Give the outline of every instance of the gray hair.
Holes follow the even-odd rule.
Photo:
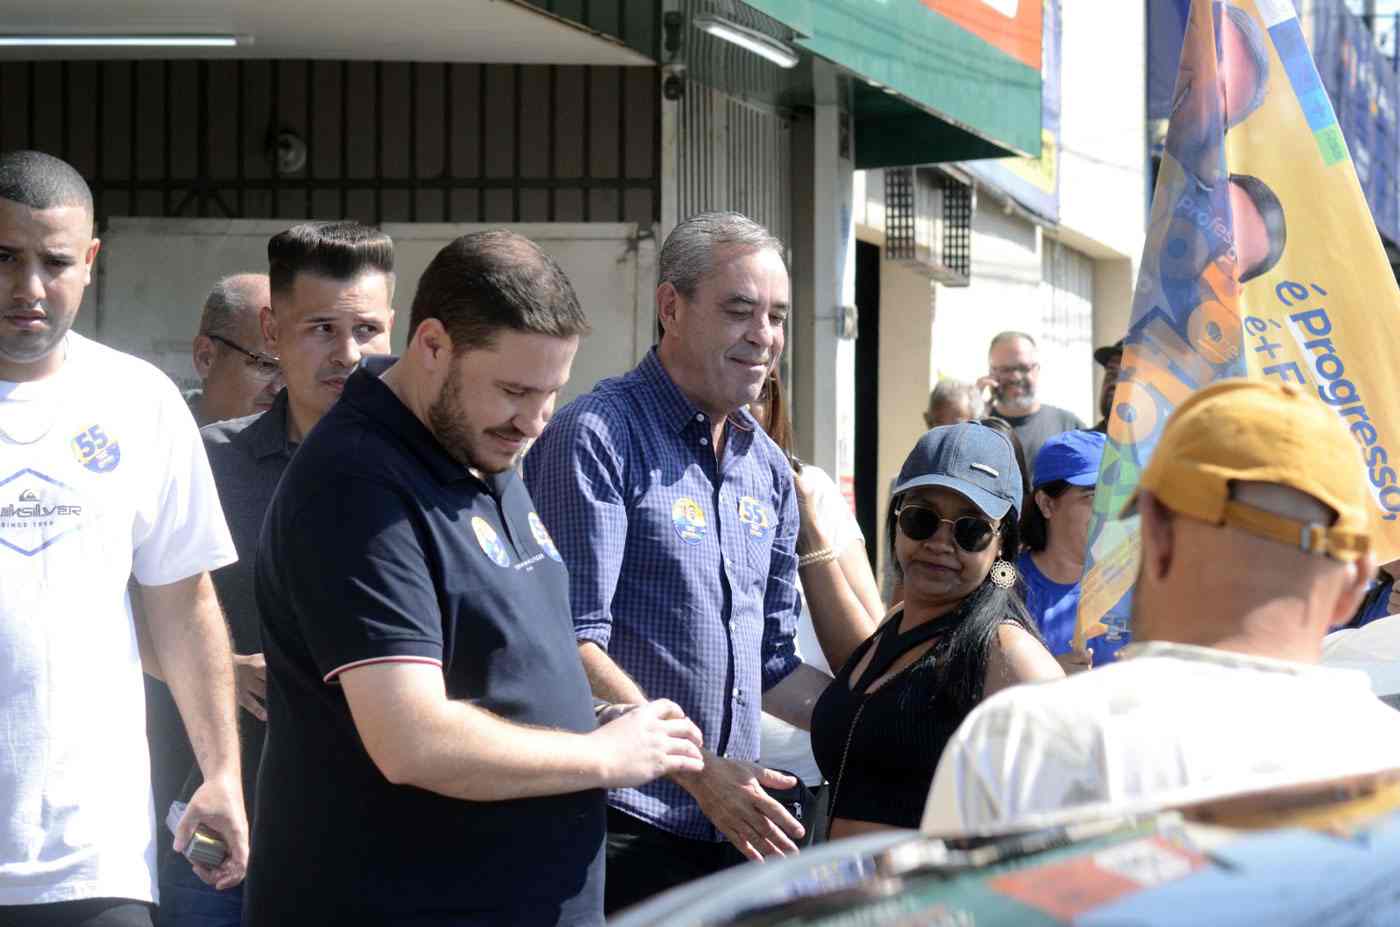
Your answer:
[[[981,398],[975,385],[951,378],[944,378],[939,380],[929,397],[929,411],[942,405],[966,402],[971,413],[971,419],[981,418],[983,410]]]
[[[1001,344],[1017,340],[1024,340],[1028,342],[1032,348],[1036,348],[1037,344],[1034,338],[1029,334],[1024,332],[1013,330],[1007,330],[999,333],[992,338],[989,345],[989,352]]]
[[[784,244],[764,227],[752,219],[737,212],[724,211],[702,213],[684,220],[675,227],[664,242],[659,259],[659,284],[669,283],[685,297],[693,297],[702,278],[712,270],[714,253],[719,247],[733,246],[745,251],[772,250],[783,256]]]
[[[234,338],[239,334],[242,314],[247,311],[257,312],[260,307],[251,302],[250,291],[255,278],[259,278],[265,283],[268,275],[256,273],[240,273],[225,277],[214,284],[204,304],[198,334]]]

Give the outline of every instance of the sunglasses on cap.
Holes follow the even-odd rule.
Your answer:
[[[969,515],[963,516],[955,520],[942,518],[936,510],[922,506],[910,504],[901,507],[896,516],[898,526],[905,536],[916,543],[926,541],[936,533],[940,525],[944,523],[952,525],[953,538],[957,546],[967,553],[977,553],[986,549],[996,534],[996,528],[985,518]]]

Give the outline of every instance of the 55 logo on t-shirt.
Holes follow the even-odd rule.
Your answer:
[[[105,473],[114,470],[120,462],[121,457],[120,444],[115,440],[109,439],[100,425],[93,425],[72,438],[71,447],[79,463],[89,470],[96,473]]]

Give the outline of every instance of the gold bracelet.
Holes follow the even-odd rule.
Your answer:
[[[836,553],[831,547],[827,547],[798,556],[798,567],[801,568],[810,565],[832,561],[838,557]]]

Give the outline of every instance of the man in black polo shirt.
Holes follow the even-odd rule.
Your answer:
[[[423,275],[413,304],[410,339],[403,358],[367,358],[287,469],[267,514],[258,555],[256,588],[268,671],[268,724],[244,913],[246,924],[601,924],[605,788],[637,785],[663,775],[700,769],[699,732],[670,701],[606,710],[600,727],[574,642],[565,569],[515,470],[520,454],[548,421],[587,323],[559,266],[527,240],[505,231],[463,236],[442,250]]]

